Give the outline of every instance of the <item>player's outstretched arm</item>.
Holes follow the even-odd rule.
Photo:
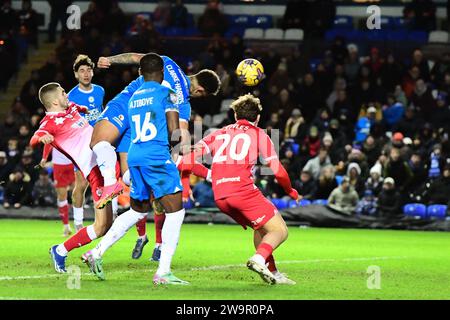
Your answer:
[[[113,56],[105,57],[100,57],[97,63],[97,67],[99,68],[106,69],[115,64],[139,64],[140,60],[145,54],[135,53],[126,53],[117,55]]]
[[[38,143],[48,144],[52,143],[54,140],[54,139],[53,135],[49,134],[45,134],[41,135],[37,133],[34,134],[30,141],[30,146],[34,148],[38,146],[40,144]]]
[[[180,127],[179,124],[179,112],[177,111],[166,111],[166,117],[167,125],[169,136],[169,142],[171,147],[173,151],[178,154],[179,150],[175,150],[180,147],[181,139],[181,134],[178,132]]]
[[[281,163],[278,159],[272,159],[268,164],[268,165],[271,169],[273,172],[278,183],[284,190],[292,199],[297,201],[299,200],[299,196],[297,190],[293,189],[291,183],[289,176],[287,172]]]

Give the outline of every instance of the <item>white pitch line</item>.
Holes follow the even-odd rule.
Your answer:
[[[294,264],[315,263],[338,262],[344,262],[363,261],[384,260],[405,259],[408,257],[401,256],[396,257],[373,257],[355,258],[333,259],[320,259],[298,260],[276,261],[276,264]],[[219,265],[215,266],[199,267],[190,269],[190,271],[199,271],[218,270],[232,268],[241,267],[246,266],[243,264],[236,264],[232,265]]]
[[[386,257],[370,257],[354,258],[332,259],[318,259],[296,260],[277,261],[277,264],[299,264],[316,263],[339,262],[369,261],[380,260],[390,260],[405,259],[408,257],[402,256],[394,256],[390,257],[388,256]],[[65,274],[48,274],[46,275],[24,276],[4,276],[0,277],[0,281],[28,280],[31,279],[42,279],[60,277],[67,275]],[[179,271],[201,271],[220,270],[232,268],[245,267],[245,264],[230,264],[228,265],[217,265],[191,268],[187,270],[179,269]],[[138,272],[141,274],[142,270],[129,270],[125,271],[118,271],[106,272],[109,274],[130,274]],[[83,276],[92,276],[92,273],[82,273]],[[0,301],[2,298],[0,296]]]

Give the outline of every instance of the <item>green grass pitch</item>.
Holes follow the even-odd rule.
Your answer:
[[[252,231],[229,225],[184,225],[176,255],[173,262],[173,270],[178,277],[191,282],[190,286],[153,287],[151,280],[157,264],[148,260],[153,248],[152,241],[147,245],[140,260],[131,260],[131,253],[136,237],[134,228],[103,257],[107,281],[100,281],[88,273],[88,269],[80,260],[81,254],[96,245],[97,241],[86,247],[72,251],[66,264],[81,267],[80,289],[68,289],[69,276],[55,274],[48,253],[50,245],[61,242],[61,223],[56,221],[0,220],[0,299],[169,299],[173,300],[192,299],[351,299],[450,299],[450,233],[434,232],[302,228],[290,227],[289,240],[278,249],[275,255],[280,271],[285,272],[298,283],[294,286],[268,286],[257,275],[246,269],[244,263],[253,254]],[[376,275],[367,271],[370,266],[380,267],[380,289],[369,289],[367,285],[377,284],[373,280]],[[149,239],[153,239],[153,225],[148,224]]]

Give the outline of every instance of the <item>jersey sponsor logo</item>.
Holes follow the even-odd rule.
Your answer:
[[[222,178],[216,181],[216,186],[223,183],[234,182],[239,182],[241,181],[241,177],[239,175],[238,177]]]
[[[266,216],[266,215],[259,217],[255,220],[251,221],[252,225],[256,226],[257,225],[263,221]]]
[[[63,124],[63,123],[65,119],[66,118],[61,118],[61,117],[59,118],[55,118],[54,122],[55,122],[56,125],[60,125]]]

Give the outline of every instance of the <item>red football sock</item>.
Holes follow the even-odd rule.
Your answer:
[[[258,247],[256,253],[261,255],[266,261],[270,255],[271,256],[273,251],[273,247],[270,244],[266,243],[261,243]]]
[[[194,175],[198,177],[205,178],[205,180],[208,174],[208,169],[203,165],[199,163],[195,162],[192,167],[192,170],[191,170]]]
[[[277,270],[275,262],[273,255],[271,255],[266,259],[266,263],[268,263],[268,267],[269,271],[273,272]]]
[[[64,242],[64,246],[68,252],[76,248],[81,247],[85,245],[90,243],[93,239],[91,239],[88,233],[87,228],[89,227],[85,227],[80,230],[73,236],[66,241]]]
[[[161,244],[162,242],[162,229],[164,224],[165,218],[166,217],[164,213],[160,214],[156,214],[154,215],[155,229],[155,237],[156,235],[155,243]]]
[[[136,227],[139,237],[142,237],[146,235],[146,226],[147,218],[146,216],[140,220],[136,223]]]
[[[65,201],[58,201],[58,212],[62,222],[63,222],[64,225],[68,225],[69,223],[69,208],[67,200]]]

